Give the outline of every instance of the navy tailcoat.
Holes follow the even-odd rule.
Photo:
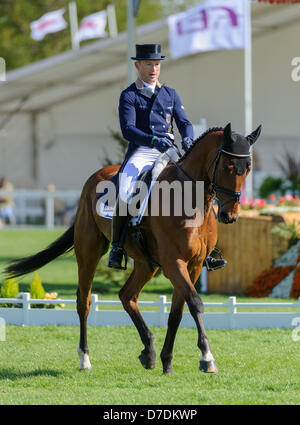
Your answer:
[[[155,93],[153,95],[149,89],[143,85],[142,81],[138,79],[120,94],[119,109],[119,113],[120,125],[123,136],[129,143],[126,153],[124,162],[127,162],[128,159],[138,146],[150,146],[154,135],[159,138],[168,137],[174,140],[173,131],[173,121],[174,119],[182,139],[186,137],[193,139],[193,129],[192,125],[188,119],[183,105],[179,96],[175,90],[157,82]]]

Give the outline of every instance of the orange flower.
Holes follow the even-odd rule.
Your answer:
[[[292,287],[290,291],[290,297],[295,298],[296,298],[300,297],[300,267],[297,267],[295,272],[294,275],[293,279],[293,283]]]
[[[279,266],[280,267],[274,267],[269,270],[266,270],[259,275],[255,280],[253,285],[247,288],[245,292],[247,296],[258,297],[263,297],[267,296],[272,292],[273,288],[291,272],[294,268],[294,266],[287,266],[283,267]]]

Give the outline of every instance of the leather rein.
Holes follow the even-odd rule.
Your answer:
[[[211,185],[211,189],[204,188],[206,193],[212,196],[211,200],[212,199],[216,198],[219,203],[218,193],[220,192],[230,196],[236,201],[234,202],[240,202],[241,191],[234,191],[219,185],[216,182],[216,173],[218,164],[222,153],[232,156],[236,158],[243,158],[248,157],[251,155],[250,153],[246,155],[235,154],[224,150],[223,147],[224,142],[223,141],[215,157],[211,163],[207,171],[214,165],[212,176]],[[191,177],[174,161],[175,166],[190,180],[194,183],[197,182]],[[227,203],[231,201],[230,199],[219,205],[219,207],[223,207]]]

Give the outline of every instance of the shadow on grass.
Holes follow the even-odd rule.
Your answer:
[[[57,377],[65,373],[64,371],[60,371],[51,369],[39,369],[26,372],[17,371],[12,369],[0,369],[0,380],[5,380],[9,379],[9,380],[13,381],[21,379],[35,377],[48,376]]]

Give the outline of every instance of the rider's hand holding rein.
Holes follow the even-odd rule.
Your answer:
[[[163,138],[159,138],[155,136],[154,136],[152,140],[152,142],[151,147],[156,148],[159,152],[163,153],[167,151],[169,149],[174,147],[171,141],[167,137]]]
[[[191,146],[192,146],[193,142],[193,141],[190,137],[187,137],[183,138],[183,139],[181,143],[182,148],[184,151],[184,152],[188,151]]]

